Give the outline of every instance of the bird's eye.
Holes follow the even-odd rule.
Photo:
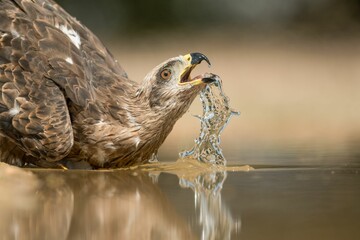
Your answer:
[[[161,74],[161,78],[163,78],[165,80],[169,80],[171,76],[172,73],[171,72],[169,69],[165,69],[161,72],[160,76]]]

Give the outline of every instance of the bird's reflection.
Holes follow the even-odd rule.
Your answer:
[[[0,168],[0,186],[2,193],[0,199],[0,233],[1,239],[161,239],[230,239],[231,232],[235,229],[237,225],[226,205],[221,202],[221,189],[226,177],[226,171],[209,171],[193,175],[182,175],[180,182],[182,187],[190,187],[194,191],[199,224],[203,230],[199,237],[194,226],[187,222],[184,218],[175,208],[164,193],[148,174],[156,175],[156,171],[150,171],[146,168],[126,171],[89,171],[25,170],[2,164]]]
[[[74,208],[74,193],[66,181],[56,173],[48,172],[43,172],[38,175],[28,171],[18,168],[1,164],[0,167],[0,186],[2,197],[2,201],[0,205],[0,211],[2,216],[0,222],[0,236],[4,239],[66,239],[69,231]]]

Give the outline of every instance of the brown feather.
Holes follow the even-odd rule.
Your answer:
[[[129,79],[126,73],[96,36],[52,0],[0,0],[0,143],[0,160],[14,164],[22,165],[27,162],[44,167],[57,167],[56,161],[88,161],[93,167],[118,167],[146,161],[156,153],[175,123],[186,111],[201,87],[178,88],[175,80],[169,83],[159,79],[159,72],[165,66],[175,66],[180,63],[178,58],[171,59],[153,69],[141,85]]]

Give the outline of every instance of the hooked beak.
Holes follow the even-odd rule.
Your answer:
[[[191,71],[199,64],[203,61],[206,61],[208,64],[210,68],[211,64],[209,60],[204,54],[200,53],[191,53],[183,56],[184,60],[187,64],[184,69],[180,76],[180,79],[178,83],[179,85],[183,85],[187,84],[196,85],[209,83],[214,82],[214,80],[210,78],[206,78],[201,75],[198,76],[192,79],[190,76]]]

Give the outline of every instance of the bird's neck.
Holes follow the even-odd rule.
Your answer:
[[[186,101],[182,102],[178,99],[173,102],[164,102],[163,105],[155,106],[151,106],[149,98],[145,96],[143,100],[137,101],[145,104],[142,107],[144,113],[140,117],[141,128],[139,132],[140,139],[141,139],[147,143],[152,152],[156,153],[158,149],[165,140],[172,130],[175,124],[184,114],[188,110],[190,106],[197,94],[193,94],[188,97]]]

